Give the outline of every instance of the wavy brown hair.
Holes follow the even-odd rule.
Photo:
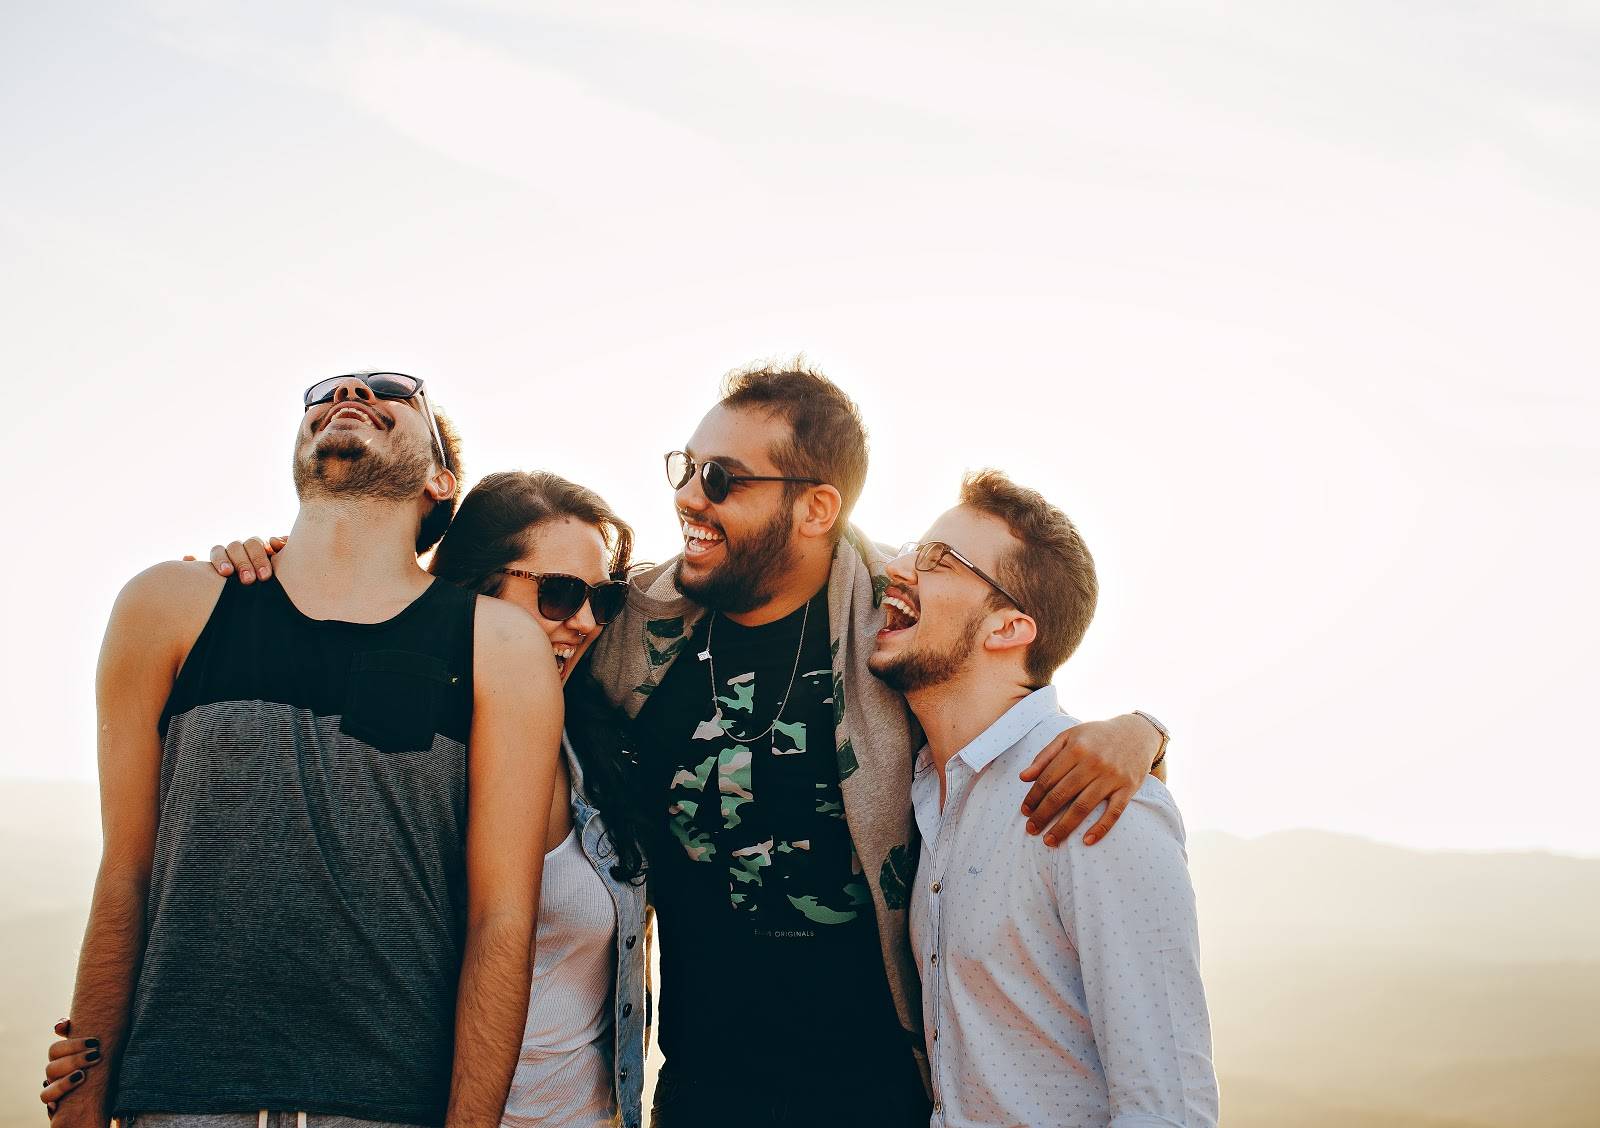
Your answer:
[[[841,497],[840,513],[831,533],[834,544],[842,537],[854,506],[863,489],[868,469],[868,437],[857,406],[840,388],[798,356],[788,363],[769,363],[736,370],[723,377],[721,407],[754,412],[783,420],[790,427],[789,437],[775,444],[770,454],[781,474],[818,479],[837,488]],[[786,501],[797,497],[805,486],[793,483],[785,485]]]
[[[499,571],[528,553],[542,524],[552,520],[573,518],[600,529],[609,550],[608,570],[614,578],[624,578],[631,560],[634,532],[596,492],[552,473],[510,471],[488,475],[467,494],[432,558],[429,568],[435,576],[486,595],[498,595],[504,579]],[[637,884],[644,876],[643,816],[633,795],[626,717],[611,705],[591,673],[587,656],[568,677],[564,692],[566,729],[583,774],[583,793],[601,814],[617,862],[610,869],[616,879]]]
[[[1098,579],[1093,559],[1073,521],[1035,490],[1017,484],[999,470],[987,469],[966,474],[961,485],[960,504],[1003,521],[1018,543],[1001,558],[996,577],[1019,599],[1035,622],[1038,633],[1026,652],[1025,669],[1033,684],[1043,687],[1078,647],[1092,619],[1098,599]],[[988,607],[996,610],[1009,604],[1005,597],[991,592]]]

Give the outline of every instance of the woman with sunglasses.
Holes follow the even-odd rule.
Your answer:
[[[531,992],[523,1042],[502,1121],[513,1128],[606,1125],[620,1112],[623,1126],[638,1126],[643,1076],[644,884],[639,824],[628,798],[620,715],[611,710],[582,660],[599,632],[623,607],[633,532],[594,492],[548,472],[489,474],[466,496],[429,567],[440,578],[516,603],[534,616],[554,646],[567,701],[565,757],[557,761],[556,804],[550,815]]]
[[[585,1128],[619,1123],[625,1128],[640,1126],[644,1043],[645,892],[639,818],[629,800],[621,714],[612,710],[582,660],[603,626],[621,610],[634,533],[595,492],[547,472],[506,472],[489,475],[467,494],[431,561],[430,571],[442,579],[518,604],[536,619],[553,645],[565,691],[566,723],[547,840],[534,952],[535,962],[523,1041],[501,1123],[511,1128]],[[53,1045],[50,1058],[73,1071],[54,1081],[63,1096],[99,1058],[91,1039],[70,1038]],[[241,572],[250,562],[241,548],[232,566]]]

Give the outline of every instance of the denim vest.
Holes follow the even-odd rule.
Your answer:
[[[612,999],[614,1024],[613,1081],[618,1103],[621,1128],[641,1128],[646,1018],[644,987],[646,960],[645,919],[645,887],[618,881],[609,871],[617,858],[606,837],[602,820],[583,795],[581,769],[566,732],[562,742],[572,780],[572,809],[574,825],[584,854],[606,887],[616,907],[616,975]]]

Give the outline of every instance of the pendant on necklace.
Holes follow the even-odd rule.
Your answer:
[[[703,661],[709,661],[711,657],[711,652],[708,646],[708,648],[697,655],[698,660]]]

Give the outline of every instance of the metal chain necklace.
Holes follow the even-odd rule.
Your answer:
[[[728,729],[723,730],[734,740],[746,744],[766,738],[773,732],[781,718],[792,693],[804,649],[811,600],[807,600],[805,607],[794,663],[789,683],[772,722],[761,733],[750,736],[741,736]],[[723,712],[718,694],[718,684],[712,652],[712,634],[717,613],[713,611],[707,630],[706,648],[698,657],[708,663],[714,711],[719,720]]]

